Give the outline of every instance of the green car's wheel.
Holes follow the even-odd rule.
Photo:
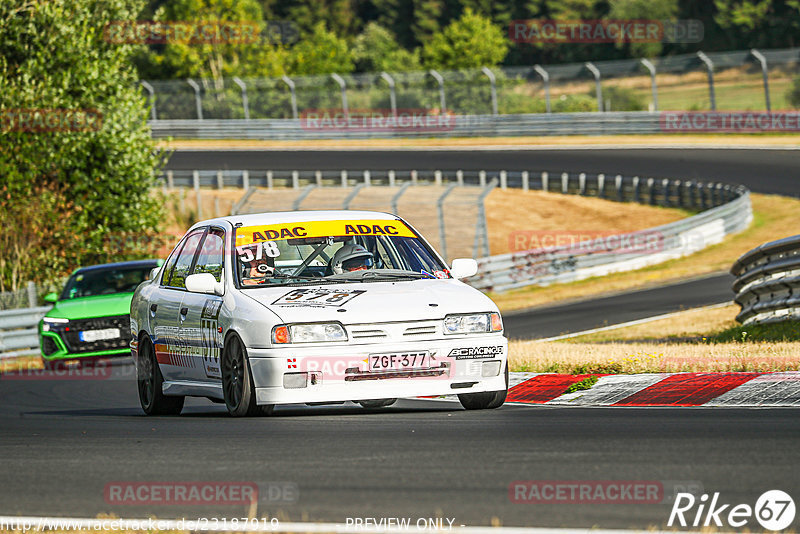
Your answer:
[[[221,368],[223,393],[226,406],[230,414],[235,417],[268,415],[274,410],[274,405],[257,405],[256,400],[256,394],[249,364],[246,354],[246,350],[240,338],[235,334],[231,334],[226,341],[222,354]]]
[[[183,408],[185,397],[181,396],[165,396],[162,391],[162,387],[164,380],[156,359],[155,351],[149,337],[144,336],[139,344],[137,368],[137,381],[140,403],[146,415],[179,415]]]

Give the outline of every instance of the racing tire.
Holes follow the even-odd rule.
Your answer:
[[[221,366],[223,393],[225,404],[231,416],[236,417],[251,417],[271,414],[275,405],[258,405],[256,401],[256,393],[249,362],[244,345],[238,335],[232,333],[228,338],[222,351]]]
[[[503,405],[506,399],[509,381],[509,376],[508,365],[506,365],[505,372],[505,377],[506,389],[501,391],[466,394],[462,394],[458,395],[459,400],[464,408],[468,410],[495,409]]]
[[[371,409],[387,407],[392,405],[397,402],[397,398],[391,398],[389,399],[383,399],[365,400],[357,401],[363,408],[367,409]]]
[[[144,336],[139,344],[137,372],[137,387],[141,406],[146,415],[179,415],[183,408],[185,397],[181,396],[164,396],[162,388],[164,380],[157,361],[154,348],[148,337]]]

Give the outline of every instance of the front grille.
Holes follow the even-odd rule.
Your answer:
[[[407,328],[404,332],[403,336],[407,336],[426,335],[435,334],[437,329],[435,325],[424,325],[426,326],[411,327]]]
[[[384,338],[388,337],[387,333],[383,330],[379,329],[369,329],[357,330],[353,329],[351,335],[351,337],[354,339]]]
[[[346,325],[350,340],[363,342],[392,341],[399,341],[418,340],[434,338],[441,333],[440,320],[422,320],[420,321],[404,321]]]
[[[83,353],[110,350],[129,348],[130,339],[130,315],[121,315],[75,320],[71,320],[68,324],[69,330],[62,333],[63,338],[70,353]],[[81,341],[79,335],[80,331],[108,329],[117,327],[120,331],[120,338],[99,340],[90,342]]]

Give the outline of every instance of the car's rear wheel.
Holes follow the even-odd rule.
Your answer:
[[[137,368],[137,381],[140,403],[144,412],[148,415],[179,415],[184,405],[185,397],[181,396],[167,396],[163,395],[162,387],[164,380],[157,361],[154,348],[148,337],[144,336],[139,345]]]
[[[466,410],[494,409],[502,406],[506,399],[509,381],[509,374],[508,367],[506,364],[505,373],[505,379],[506,389],[500,391],[475,393],[469,394],[462,394],[458,395],[459,401]]]
[[[366,409],[370,409],[386,407],[393,405],[397,400],[396,398],[391,398],[389,399],[383,399],[365,400],[357,401],[361,406]]]
[[[222,352],[221,367],[224,401],[231,416],[238,417],[264,415],[268,415],[272,413],[275,405],[257,405],[256,400],[256,393],[248,360],[245,347],[237,334],[231,334],[228,338]]]

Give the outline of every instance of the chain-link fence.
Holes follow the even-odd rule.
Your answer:
[[[506,68],[487,68],[458,71],[354,74],[211,80],[166,80],[141,82],[152,104],[151,118],[155,120],[282,119],[299,119],[322,110],[335,110],[348,115],[374,110],[396,114],[405,110],[424,110],[429,114],[476,115],[594,111],[719,110],[784,110],[792,107],[788,97],[794,78],[800,74],[800,48],[686,54],[648,60],[622,60]]]

